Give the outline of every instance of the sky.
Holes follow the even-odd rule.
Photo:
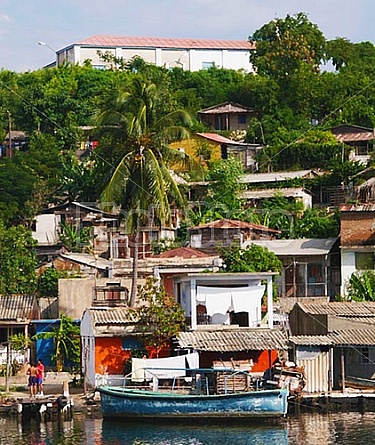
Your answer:
[[[53,50],[58,50],[95,35],[110,35],[189,38],[228,39],[245,40],[263,25],[276,18],[283,18],[288,14],[303,12],[307,14],[310,21],[316,24],[328,40],[343,36],[353,42],[370,41],[375,44],[375,0],[184,0],[0,0],[0,69],[20,72],[36,70],[55,60]],[[46,45],[37,45],[43,41]]]

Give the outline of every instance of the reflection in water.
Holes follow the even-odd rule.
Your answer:
[[[287,433],[286,429],[281,425],[270,424],[257,426],[253,424],[247,426],[222,424],[222,425],[204,425],[191,426],[185,425],[177,427],[173,424],[167,425],[134,424],[122,425],[122,442],[118,441],[118,431],[115,423],[105,421],[102,426],[102,444],[111,445],[117,444],[152,445],[213,445],[236,444],[240,445],[261,444],[275,444],[288,445]]]
[[[97,445],[220,445],[274,445],[313,445],[317,444],[322,445],[356,445],[364,443],[374,443],[375,430],[374,413],[345,413],[323,414],[316,413],[291,416],[279,423],[265,423],[261,421],[245,425],[234,425],[222,423],[221,425],[178,425],[174,424],[164,425],[150,422],[140,423],[110,422],[99,419],[88,419],[76,413],[72,421],[60,421],[40,423],[33,421],[26,423],[22,423],[13,418],[0,418],[0,445],[76,445],[80,444]]]

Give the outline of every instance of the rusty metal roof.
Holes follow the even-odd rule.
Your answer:
[[[225,137],[219,134],[210,132],[206,132],[204,133],[196,133],[196,135],[205,139],[221,144],[225,144],[231,146],[231,145],[236,146],[250,146],[254,144],[249,144],[242,142],[236,141]]]
[[[340,212],[374,212],[375,210],[375,204],[368,203],[364,203],[362,204],[344,204],[339,207]]]
[[[335,136],[338,141],[343,142],[352,142],[367,141],[375,139],[375,133],[374,129],[369,128],[355,125],[344,124],[336,127],[331,128],[330,130]]]
[[[96,35],[79,42],[80,45],[87,45],[109,47],[120,47],[143,48],[162,48],[185,49],[225,49],[250,50],[255,48],[255,46],[246,40],[224,40],[202,39],[180,38],[139,37],[131,36],[118,36]]]
[[[295,345],[306,346],[375,346],[375,331],[372,329],[363,329],[359,330],[355,329],[350,329],[348,330],[343,330],[331,332],[326,335],[294,336],[289,337],[289,341]]]
[[[195,230],[199,230],[208,228],[217,229],[237,229],[258,230],[275,233],[280,233],[280,231],[269,228],[265,226],[247,222],[236,220],[225,219],[221,219],[194,227],[189,227],[189,231]]]
[[[375,302],[358,302],[353,301],[349,302],[340,302],[318,303],[295,303],[305,312],[314,315],[331,315],[343,317],[370,317],[375,315]]]
[[[216,255],[212,255],[208,254],[196,249],[188,247],[181,247],[166,251],[157,255],[153,255],[152,258],[175,258],[177,257],[186,259],[187,258],[198,258],[217,257]]]
[[[284,350],[288,349],[287,337],[283,330],[275,329],[263,329],[238,328],[234,329],[216,330],[218,329],[207,330],[200,330],[180,333],[177,338],[179,348],[184,349],[194,349],[199,351],[216,352],[234,352],[254,350],[269,350],[273,349]]]
[[[213,114],[234,113],[251,113],[255,111],[251,108],[232,102],[226,102],[221,104],[220,104],[207,108],[198,111],[198,114]]]
[[[22,322],[26,322],[30,321],[33,317],[33,310],[35,302],[35,295],[0,295],[0,320],[3,321]]]

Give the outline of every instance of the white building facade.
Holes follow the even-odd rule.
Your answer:
[[[106,36],[98,35],[70,45],[57,51],[57,65],[67,63],[82,65],[85,61],[90,60],[94,68],[105,69],[110,65],[101,58],[100,53],[107,54],[128,61],[137,56],[149,63],[170,68],[178,67],[190,71],[197,71],[213,67],[238,70],[253,71],[249,58],[249,51],[255,48],[247,40],[224,40],[188,39],[117,36]]]

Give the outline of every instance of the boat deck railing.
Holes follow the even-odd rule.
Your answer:
[[[110,380],[116,380],[115,386],[126,387],[130,389],[151,390],[154,392],[167,392],[173,394],[177,394],[185,393],[201,395],[209,395],[213,393],[227,394],[235,392],[262,390],[259,379],[254,379],[252,375],[247,371],[243,370],[233,370],[233,368],[196,368],[192,369],[178,368],[155,368],[145,367],[129,373],[123,377],[114,378]],[[243,381],[247,382],[246,387],[241,389],[236,388],[236,379],[243,377]],[[210,376],[220,376],[220,390],[218,386],[218,380]],[[164,383],[160,384],[161,379]],[[160,377],[161,374],[166,376]]]

